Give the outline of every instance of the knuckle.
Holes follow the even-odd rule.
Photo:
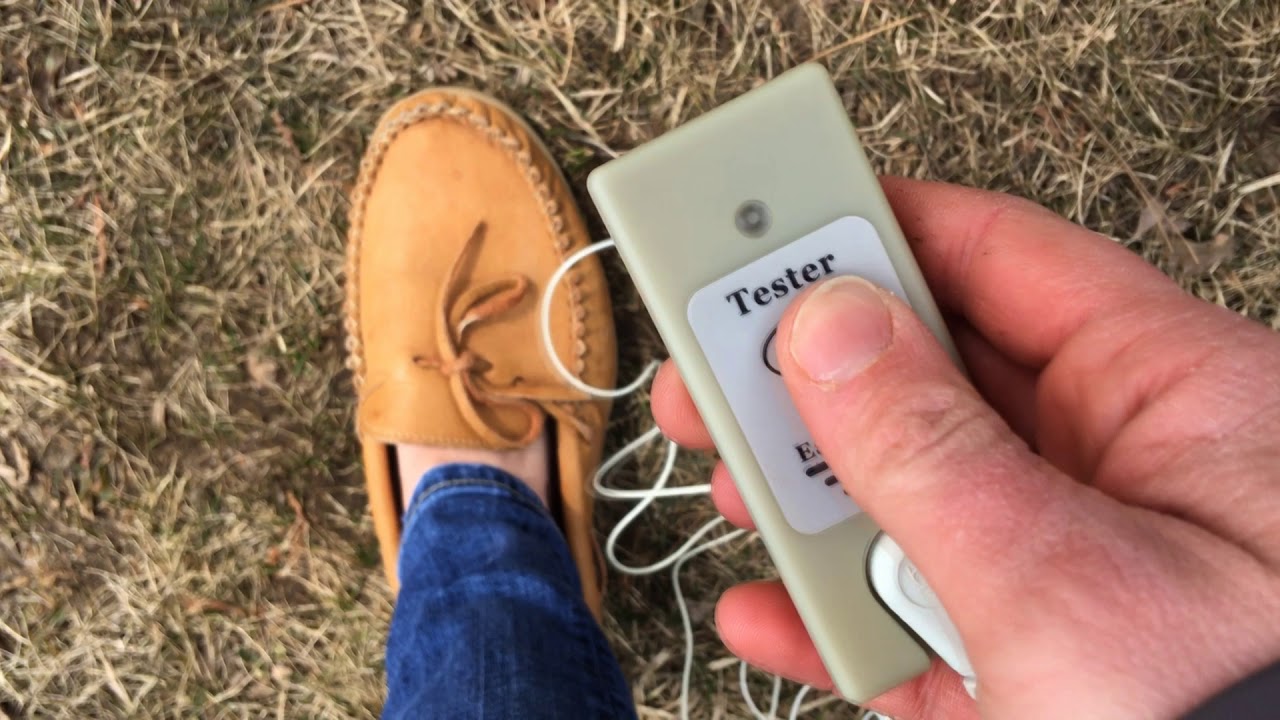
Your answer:
[[[872,477],[899,476],[917,471],[928,472],[949,466],[986,451],[1001,442],[998,431],[983,403],[968,388],[942,383],[931,383],[904,388],[877,409],[862,449],[863,469]]]

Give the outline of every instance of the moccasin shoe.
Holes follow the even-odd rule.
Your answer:
[[[539,333],[538,306],[547,281],[566,257],[590,242],[585,224],[562,174],[530,128],[505,106],[476,92],[449,88],[424,91],[396,104],[381,120],[369,143],[352,197],[348,250],[346,319],[350,365],[358,395],[357,430],[361,443],[370,507],[388,579],[395,590],[404,498],[400,497],[393,445],[397,443],[497,450],[525,447],[549,428],[553,507],[577,565],[588,605],[599,616],[601,577],[592,529],[591,479],[599,463],[610,407],[570,387],[552,368]],[[594,257],[574,265],[553,294],[550,341],[572,375],[593,387],[614,387],[616,368],[614,325],[604,273]]]

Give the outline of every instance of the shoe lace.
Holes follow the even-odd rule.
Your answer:
[[[605,561],[616,571],[632,576],[650,575],[670,569],[674,599],[681,618],[684,638],[684,661],[680,686],[679,709],[681,720],[688,720],[690,683],[693,661],[694,641],[691,617],[680,583],[680,571],[687,562],[700,554],[747,536],[747,530],[737,529],[712,535],[725,524],[721,517],[708,521],[679,546],[657,561],[645,566],[629,565],[617,556],[618,540],[638,517],[657,500],[709,495],[710,484],[667,487],[678,457],[678,446],[670,440],[664,440],[666,448],[663,464],[652,485],[646,488],[625,489],[608,486],[604,481],[611,472],[643,447],[662,437],[660,429],[655,426],[631,441],[604,461],[591,479],[595,494],[602,499],[638,501],[609,532],[605,545]],[[635,380],[620,388],[599,388],[585,383],[571,373],[561,360],[551,340],[551,310],[554,291],[567,272],[582,259],[616,246],[613,240],[607,239],[580,249],[566,258],[551,276],[542,297],[539,310],[540,338],[556,373],[577,392],[594,398],[615,399],[629,395],[648,383],[662,364],[657,360],[650,361]],[[781,691],[781,677],[774,676],[767,715],[757,706],[748,686],[748,663],[740,662],[739,683],[743,698],[753,717],[759,720],[776,720]],[[794,697],[788,719],[795,720],[805,708],[802,704],[811,687],[805,684]]]
[[[473,431],[490,447],[505,449],[527,446],[542,433],[547,415],[551,416],[563,427],[570,427],[586,439],[590,436],[590,426],[573,411],[573,404],[591,400],[590,396],[558,384],[539,384],[518,376],[503,380],[491,377],[492,365],[467,347],[468,330],[505,315],[519,305],[533,285],[526,276],[513,273],[482,284],[464,288],[465,267],[486,234],[486,225],[480,222],[456,254],[439,294],[435,317],[437,356],[414,356],[415,366],[439,371],[448,378],[451,393],[464,419]],[[514,433],[494,422],[481,408],[512,408],[528,417],[523,431]]]

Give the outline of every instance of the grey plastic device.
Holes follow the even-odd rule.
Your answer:
[[[844,216],[862,217],[874,226],[913,309],[955,358],[956,352],[939,313],[859,143],[840,98],[824,68],[812,64],[800,66],[592,172],[588,189],[760,532],[768,550],[840,695],[855,702],[863,702],[927,670],[930,661],[926,649],[878,600],[868,581],[868,554],[880,530],[868,514],[858,514],[816,534],[801,534],[786,521],[691,327],[685,311],[693,294],[713,281]]]

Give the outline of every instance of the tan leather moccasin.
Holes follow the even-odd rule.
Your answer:
[[[508,108],[476,92],[449,88],[424,91],[394,105],[380,122],[369,143],[352,199],[348,245],[346,322],[349,360],[358,394],[357,431],[361,440],[370,507],[387,576],[395,590],[403,505],[391,445],[401,443],[461,448],[510,449],[531,444],[551,418],[554,508],[577,565],[588,604],[599,616],[601,578],[592,530],[591,478],[599,463],[609,411],[609,402],[591,399],[568,386],[553,370],[540,340],[537,309],[548,278],[568,255],[589,243],[586,227],[563,176],[531,129]],[[558,356],[579,380],[598,387],[613,387],[616,369],[614,326],[604,274],[596,258],[586,258],[569,272],[552,298],[551,335]]]

